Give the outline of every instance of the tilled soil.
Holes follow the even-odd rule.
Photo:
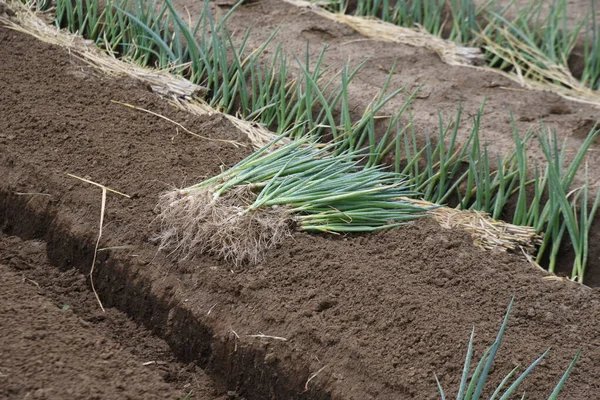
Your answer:
[[[197,118],[175,111],[137,82],[96,77],[65,51],[0,27],[0,159],[0,225],[6,234],[45,241],[48,260],[59,273],[89,274],[98,227],[101,194],[98,188],[67,176],[66,172],[82,176],[133,196],[131,200],[109,193],[103,236],[94,275],[95,285],[106,308],[117,308],[166,342],[179,362],[197,364],[225,388],[249,399],[431,399],[438,398],[434,372],[448,392],[456,393],[469,333],[476,327],[476,358],[494,337],[512,295],[516,303],[491,379],[495,383],[516,365],[524,367],[551,345],[553,350],[522,387],[532,399],[546,397],[579,348],[584,352],[565,388],[562,399],[595,399],[600,391],[600,291],[568,282],[543,279],[544,274],[515,256],[478,251],[465,232],[444,230],[430,220],[371,235],[341,236],[298,234],[270,253],[261,265],[236,269],[206,254],[181,264],[158,252],[152,237],[156,234],[155,207],[160,191],[201,180],[236,162],[251,150],[185,136],[164,120],[115,104],[109,100],[123,101],[166,115],[205,137],[245,140],[223,117]],[[4,260],[1,274],[24,286],[15,266]],[[60,315],[72,315],[60,309],[65,301],[54,302]],[[14,251],[3,248],[0,259]],[[35,240],[24,246],[44,246]],[[77,303],[65,302],[77,311]],[[107,386],[116,381],[106,376]]]
[[[46,255],[46,243],[39,241],[24,241],[19,238],[0,235],[0,339],[0,398],[8,399],[181,399],[189,393],[200,399],[222,398],[214,383],[194,364],[187,365],[177,362],[167,344],[114,308],[102,312],[87,284],[84,276],[75,269],[60,271],[49,264]]]

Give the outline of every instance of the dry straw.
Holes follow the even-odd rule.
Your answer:
[[[444,228],[449,229],[460,228],[466,231],[472,236],[475,245],[488,250],[503,249],[515,252],[523,251],[526,255],[531,255],[535,253],[536,249],[541,243],[541,238],[535,234],[535,230],[531,227],[514,225],[501,221],[495,220],[486,213],[472,210],[462,210],[446,207],[434,208],[426,212],[430,215]],[[419,205],[425,208],[434,206],[434,204],[423,200],[412,200],[412,203]]]
[[[574,77],[567,66],[556,64],[538,49],[533,48],[518,40],[508,29],[503,29],[505,38],[512,41],[513,46],[520,48],[522,52],[518,53],[494,41],[490,37],[483,35],[477,35],[483,43],[487,51],[505,60],[511,60],[515,70],[510,73],[495,68],[483,67],[478,68],[499,74],[516,82],[527,89],[541,91],[551,91],[566,99],[591,105],[600,106],[600,95],[598,91],[588,88],[580,81]],[[544,68],[539,66],[543,60]],[[530,55],[530,57],[523,56],[522,54]]]
[[[398,26],[375,18],[355,16],[339,13],[335,13],[328,11],[317,5],[305,0],[283,0],[298,7],[307,8],[320,16],[349,26],[364,36],[376,40],[405,44],[417,47],[423,47],[436,52],[443,61],[451,65],[475,65],[484,62],[482,53],[479,48],[460,46],[455,43],[433,35],[419,27],[412,29]]]
[[[142,67],[120,60],[96,47],[93,43],[80,37],[49,25],[44,19],[44,14],[33,12],[19,2],[9,2],[8,6],[14,11],[15,16],[0,16],[0,22],[10,28],[35,37],[41,41],[62,47],[98,71],[110,76],[120,77],[127,76],[141,81],[151,86],[154,91],[160,94],[174,105],[195,115],[208,116],[221,114],[237,128],[247,135],[254,147],[261,148],[279,136],[254,122],[243,120],[227,114],[220,113],[199,97],[205,89],[169,72]],[[522,249],[528,254],[534,250],[540,239],[533,228],[517,226],[490,218],[484,213],[469,211],[460,211],[447,207],[440,207],[428,213],[445,228],[454,228],[459,227],[466,230],[473,238],[475,244],[482,248],[509,251]],[[352,17],[353,21],[366,20],[363,26],[366,31],[382,32],[393,27],[389,37],[396,35],[399,42],[405,38],[404,42],[423,46],[428,40],[437,50],[438,54],[449,63],[471,62],[476,55],[444,40],[444,48],[440,42],[432,41],[433,36],[421,32],[413,35],[415,31],[363,19]],[[310,3],[297,0],[285,0],[296,5],[308,6],[316,12],[331,19],[337,19],[341,17],[318,8],[313,7]],[[424,205],[423,201],[412,199],[416,207]]]
[[[471,67],[501,75],[517,83],[527,89],[539,91],[550,91],[570,100],[593,105],[600,106],[600,93],[587,87],[577,80],[566,67],[557,65],[545,59],[549,58],[535,49],[527,48],[525,43],[514,38],[513,46],[520,46],[525,53],[534,54],[538,60],[544,60],[547,68],[542,69],[528,59],[521,57],[517,53],[506,48],[484,35],[477,35],[483,42],[486,50],[505,59],[525,62],[529,70],[527,74],[518,68],[511,73],[481,65],[485,62],[482,52],[479,48],[459,46],[455,43],[431,34],[420,27],[410,28],[403,27],[371,17],[356,16],[328,11],[318,5],[305,0],[283,0],[295,6],[308,9],[324,18],[348,25],[361,34],[374,40],[399,43],[426,48],[435,52],[446,63],[450,65]],[[505,34],[510,38],[508,30]],[[518,67],[516,61],[514,65]]]

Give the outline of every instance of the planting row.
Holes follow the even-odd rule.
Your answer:
[[[233,259],[241,253],[227,253],[227,251],[237,250],[236,248],[226,246],[239,244],[239,240],[230,241],[232,235],[241,234],[246,238],[250,232],[247,228],[256,228],[260,231],[266,226],[269,229],[278,229],[285,235],[287,230],[294,227],[285,224],[277,224],[283,220],[286,221],[291,214],[293,221],[300,229],[344,232],[353,230],[366,231],[394,226],[404,220],[417,217],[424,209],[415,207],[403,199],[413,197],[418,194],[412,189],[417,186],[426,197],[441,195],[444,190],[435,191],[439,187],[436,181],[455,181],[460,174],[467,173],[465,181],[455,186],[463,186],[468,183],[469,174],[457,166],[456,176],[449,173],[453,168],[450,162],[440,162],[440,160],[462,159],[464,161],[475,162],[475,156],[462,153],[463,149],[458,145],[455,130],[460,124],[460,112],[457,119],[448,125],[441,121],[440,135],[442,139],[434,145],[429,139],[424,146],[416,145],[416,137],[410,126],[399,125],[384,142],[381,136],[372,136],[375,144],[396,157],[393,161],[396,171],[391,170],[390,165],[382,165],[372,160],[370,151],[375,151],[369,140],[359,147],[353,147],[352,143],[344,143],[344,132],[338,138],[326,144],[313,140],[313,136],[305,135],[297,138],[295,141],[287,141],[288,135],[281,135],[280,139],[250,155],[229,169],[197,185],[165,194],[162,202],[164,218],[177,210],[181,211],[173,220],[184,226],[175,226],[175,234],[191,232],[200,235],[204,232],[197,230],[199,226],[207,226],[196,217],[205,215],[211,218],[225,217],[220,220],[217,218],[214,232],[210,232],[212,243],[205,240],[197,244],[225,244],[224,252],[220,255]],[[101,256],[101,268],[96,268],[96,278],[101,284],[99,289],[109,304],[117,304],[140,318],[152,319],[152,325],[164,334],[171,335],[173,346],[183,353],[188,361],[190,357],[207,357],[212,352],[208,349],[209,344],[217,342],[216,337],[189,313],[187,308],[179,308],[181,304],[194,304],[193,308],[204,315],[205,309],[197,307],[206,303],[190,296],[191,301],[174,302],[172,287],[163,281],[174,271],[166,274],[158,273],[161,288],[166,288],[167,297],[170,300],[164,303],[154,298],[155,293],[147,296],[144,295],[152,287],[152,280],[146,280],[147,274],[156,268],[166,268],[165,271],[171,268],[168,265],[160,265],[164,259],[152,265],[144,261],[146,258],[154,260],[156,254],[152,246],[146,252],[137,252],[133,262],[128,254],[119,252],[117,247],[104,249],[113,251],[110,256]],[[491,345],[477,361],[474,350],[474,333],[471,334],[460,380],[451,378],[456,373],[456,368],[452,368],[451,364],[445,364],[445,371],[440,379],[452,391],[457,391],[459,399],[477,399],[494,391],[490,398],[506,399],[518,392],[525,378],[543,361],[548,353],[544,351],[540,357],[536,347],[533,363],[531,359],[525,361],[526,368],[516,369],[511,366],[506,370],[504,368],[492,368],[503,338],[512,306],[511,301],[498,333]],[[3,197],[4,216],[10,221],[6,224],[10,229],[33,229],[47,236],[53,259],[59,265],[71,265],[73,263],[88,272],[89,260],[73,258],[73,254],[87,254],[91,257],[93,245],[85,244],[82,237],[72,234],[70,230],[60,230],[49,223],[59,223],[59,218],[48,217],[55,214],[38,214],[37,208],[30,208],[29,198],[24,198],[23,195],[30,195],[31,193],[13,193],[16,188],[10,187]],[[279,368],[291,362],[284,356],[283,347],[275,347],[273,343],[269,344],[270,354],[277,354],[276,363],[273,358],[264,356],[269,353],[260,354],[258,358],[238,349],[240,336],[232,330],[229,334],[233,341],[228,342],[231,346],[219,352],[218,347],[210,349],[218,356],[220,354],[224,358],[216,363],[217,367],[233,365],[238,375],[233,376],[232,382],[238,383],[237,379],[244,379],[244,385],[250,386],[260,381],[264,387],[273,387],[273,380],[285,388],[286,374],[279,373]],[[146,159],[140,166],[144,165],[152,167],[143,171],[137,168],[127,173],[114,175],[114,160],[124,157],[122,154],[99,163],[99,168],[103,166],[109,167],[96,171],[99,176],[110,177],[116,187],[123,187],[127,181],[136,182],[131,189],[148,186],[148,171],[151,176],[163,170],[164,176],[174,176],[169,172],[172,168],[164,159],[164,142],[143,140],[146,129],[140,128],[138,134],[143,138],[137,145],[152,143],[156,153],[148,152],[148,147],[141,146]],[[147,229],[146,220],[153,217],[151,203],[155,185],[152,190],[146,190],[142,196],[136,196],[137,200],[127,204],[125,207],[115,207],[120,210],[110,218],[118,223],[111,226],[121,226],[128,230],[132,228],[135,230],[127,233],[128,237],[137,237]],[[123,148],[133,135],[122,135],[123,130],[127,131],[127,127],[140,123],[125,117],[126,127],[109,123],[106,126],[113,126],[115,142],[104,139],[104,134],[98,135],[99,129],[108,129],[103,126],[93,132],[81,131],[84,138],[86,135],[90,144],[102,136],[96,144],[102,148],[94,149],[99,154],[115,154],[114,149]],[[227,287],[237,291],[236,287],[244,287],[233,284],[224,277],[239,276],[249,281],[252,276],[247,274],[230,274],[228,270],[217,269],[225,273],[221,276],[215,275],[222,283],[214,287],[193,285],[187,293],[184,285],[175,287],[182,290],[182,299],[193,292],[207,292],[212,294],[211,290],[218,290],[220,295],[215,297],[219,302],[214,304],[212,301],[207,303],[211,307],[206,316],[212,311],[222,314],[224,309],[217,307],[221,299],[233,299],[228,297],[231,293],[221,291]],[[368,320],[359,315],[356,319],[360,324],[353,325],[355,329],[351,333],[353,340],[362,329],[371,337],[377,337],[377,332],[383,332],[387,340],[390,330],[395,324],[401,331],[419,323],[408,319],[402,324],[402,318],[373,329],[377,320]],[[410,286],[410,278],[416,270],[412,262],[421,258],[426,258],[428,252],[422,252],[423,236],[416,240],[418,249],[414,254],[403,276],[397,273],[401,263],[397,258],[398,253],[407,256],[406,249],[401,249],[395,256],[390,255],[390,275],[397,279],[400,284]],[[570,360],[561,363],[559,368],[565,369],[561,376],[556,376],[552,384],[544,387],[544,393],[549,399],[556,399],[578,358],[569,352]],[[69,168],[87,168],[89,159],[85,161],[85,157],[62,157],[37,165],[35,170],[50,171],[50,176],[57,166],[69,166]],[[299,261],[306,258],[306,253],[300,252],[298,257],[286,262],[281,257],[271,261],[268,270],[274,273],[286,264],[292,264],[293,270],[302,271],[306,265],[317,265],[319,270],[333,270],[331,267],[323,268],[324,265],[313,262],[312,252],[308,264],[298,268]],[[27,140],[27,134],[38,136],[47,133],[47,130],[26,129],[17,137],[21,140],[11,141],[9,147],[27,153],[27,146],[35,146],[36,141]],[[337,341],[330,341],[326,346],[322,341],[314,339],[320,336],[313,335],[316,330],[309,328],[306,342],[325,352],[333,350],[336,354],[350,350],[348,347],[337,347]],[[334,311],[338,305],[333,301],[317,298],[318,310],[307,313],[301,308],[297,314],[288,311],[294,320],[302,312],[306,318],[312,318],[312,313]],[[524,162],[518,163],[519,154],[523,152],[528,140],[534,136],[532,133],[519,140],[517,148],[512,155],[507,156],[506,165],[511,165],[511,157],[517,166],[527,165]],[[26,81],[33,82],[29,88],[35,86],[36,81],[50,87],[45,93],[57,93],[52,87],[56,82],[50,84],[43,78],[48,75],[40,72],[38,69],[36,79],[30,79],[30,72],[18,75]],[[15,166],[32,165],[28,161],[24,165],[18,155],[8,158],[4,165],[10,170],[9,175],[18,177],[26,175],[14,174],[13,169],[19,171]],[[549,146],[546,151],[551,157],[562,152],[556,140],[547,140],[545,135],[538,138]],[[567,171],[563,173],[556,173],[550,168],[547,179],[555,181],[556,175],[573,179],[568,172],[578,168],[564,165],[555,167]],[[106,106],[108,99],[111,99],[114,94],[107,89],[107,93],[93,97],[96,108],[101,109]],[[63,141],[61,131],[57,130],[58,135],[48,135],[48,137],[61,143],[67,143],[58,147],[64,149],[78,147],[78,142]],[[256,304],[266,310],[269,309],[267,297],[254,292],[255,296],[247,296],[247,301],[256,301]],[[69,195],[59,202],[61,209],[84,210],[81,202],[68,203]],[[370,304],[376,309],[381,308],[383,298],[375,297],[365,302],[363,297],[361,307]],[[481,115],[476,117],[470,141],[476,142],[479,147],[478,128]],[[433,280],[438,285],[439,259],[430,262]],[[278,310],[283,298],[286,304],[294,304],[289,299],[282,295],[271,296]],[[299,392],[304,389],[300,396],[306,397],[311,379],[314,378],[318,372],[307,378]],[[350,351],[348,357],[352,358],[352,365],[365,365],[360,358],[363,353],[358,352],[358,357]],[[461,254],[465,249],[473,249],[460,238],[456,241],[457,246],[465,246],[456,250],[454,254]],[[302,342],[300,334],[297,336],[288,325],[286,332],[295,334],[290,342],[296,345]],[[285,288],[291,292],[301,291],[308,288],[312,290],[312,285],[294,286]],[[23,214],[29,214],[30,218],[42,221],[40,225],[24,223]],[[188,248],[181,247],[181,236],[174,235],[174,247],[180,246],[184,254]],[[435,158],[439,164],[450,165],[439,171],[440,165],[418,161]],[[258,385],[254,397],[260,397],[269,391]],[[372,250],[380,254],[387,249],[392,251],[388,243]],[[67,117],[74,120],[91,122],[78,113]],[[237,315],[231,312],[237,302],[237,299],[229,302],[227,315]],[[401,353],[405,347],[386,341],[386,348],[399,348]],[[326,318],[335,318],[335,313],[321,314],[314,319],[323,320],[323,314]],[[252,252],[243,253],[242,261],[252,261]],[[377,293],[385,286],[385,280],[376,281]],[[406,238],[396,241],[392,247],[397,248],[407,242]],[[364,252],[363,246],[359,242],[353,242],[352,247],[360,248],[357,254]],[[335,281],[319,275],[316,276],[316,282]],[[193,154],[217,154],[208,148]],[[391,299],[398,298],[398,286],[393,287]],[[390,390],[397,390],[399,394],[403,386],[389,384]],[[426,335],[414,334],[391,335],[426,338]],[[357,278],[355,287],[364,287],[365,280]],[[66,193],[51,186],[52,190],[43,190],[54,195],[54,193]],[[373,357],[382,358],[387,356],[384,352],[368,352],[376,355]],[[438,380],[439,392],[442,399],[445,399],[445,392]],[[564,153],[554,158],[558,163],[564,163]],[[265,324],[266,318],[252,316],[260,324]],[[487,160],[485,147],[480,148],[481,158]],[[252,303],[241,304],[245,315]],[[528,317],[516,315],[522,322],[516,328],[529,320]],[[308,358],[313,351],[296,351]],[[113,238],[118,244],[124,238],[118,234]],[[429,250],[440,245],[440,242],[429,243]],[[346,289],[348,286],[339,292],[345,291],[354,295],[359,291]],[[342,309],[340,314],[348,315],[352,308]],[[270,393],[285,397],[287,394],[272,390]],[[346,346],[348,339],[342,336],[338,340]],[[426,371],[433,383],[433,375],[429,366]],[[326,362],[332,362],[330,355],[321,357]],[[474,182],[483,178],[477,175],[470,177]],[[434,289],[430,282],[420,288]],[[297,282],[302,282],[302,274],[293,278]],[[463,270],[467,275],[462,277],[464,279],[470,274],[470,267]],[[324,255],[345,253],[344,251],[323,253]],[[208,264],[200,264],[201,268],[214,264],[209,259]],[[33,92],[27,89],[19,92],[31,95]],[[298,246],[298,249],[310,250],[310,246]],[[31,181],[18,183],[27,188]],[[378,316],[378,321],[388,321],[388,318]],[[70,88],[72,76],[67,79],[67,87]],[[447,352],[436,357],[445,358],[447,363]],[[452,292],[448,289],[441,292],[446,296]],[[350,273],[350,269],[340,271],[342,275]],[[458,290],[457,300],[465,294]],[[470,143],[464,147],[470,151],[473,149]],[[509,175],[507,172],[496,172],[496,175]],[[202,249],[207,251],[218,252],[215,248]],[[191,243],[189,247],[194,251],[197,245]],[[304,275],[304,281],[308,275],[314,274],[313,270]],[[42,102],[42,108],[53,102]],[[422,275],[416,281],[426,282]],[[137,175],[138,180],[131,179],[130,175]],[[403,157],[398,158],[399,150],[402,150]],[[347,300],[340,300],[341,304],[349,304]],[[114,145],[103,147],[103,143],[110,143]],[[176,145],[172,147],[182,150],[182,146]],[[447,251],[453,251],[452,246],[447,246]],[[311,382],[311,388],[316,387],[315,381]],[[84,96],[75,96],[76,102]],[[438,255],[447,259],[447,253]],[[268,337],[262,334],[248,336]],[[132,222],[138,220],[137,229]],[[363,277],[372,277],[374,274],[362,275]],[[275,277],[274,281],[281,281],[281,277]],[[488,387],[494,381],[495,385],[491,389]],[[47,146],[42,153],[54,146]],[[306,302],[306,297],[300,297],[301,301]],[[46,115],[55,115],[56,113],[46,112]],[[214,171],[214,163],[208,162]],[[343,259],[339,265],[347,265]],[[395,369],[393,374],[402,375]],[[267,283],[262,288],[273,286]],[[64,178],[57,177],[64,184]],[[18,209],[24,212],[10,212]],[[88,81],[84,85],[95,84]],[[88,104],[83,109],[88,109],[91,106]],[[411,173],[411,168],[419,168]],[[146,214],[138,214],[143,209]],[[326,331],[321,326],[319,332]],[[400,312],[402,317],[408,313]],[[189,168],[189,164],[180,164]],[[249,319],[245,319],[247,328]],[[343,280],[348,285],[350,280]],[[441,330],[443,324],[437,325]],[[202,240],[201,236],[193,237]],[[113,89],[118,87],[112,83]],[[579,159],[573,163],[581,163]],[[270,329],[277,325],[269,325]],[[306,324],[308,319],[301,321]],[[35,174],[25,174],[30,177]],[[348,241],[333,241],[340,243]],[[443,345],[448,345],[445,339]],[[448,382],[453,382],[452,388]],[[82,188],[75,188],[76,192]],[[90,86],[97,89],[99,86]],[[473,173],[479,172],[476,168]],[[475,199],[478,194],[474,192]],[[370,314],[372,309],[367,309]],[[87,90],[92,93],[93,89]],[[481,256],[479,252],[474,253]],[[157,162],[160,159],[163,163]],[[439,371],[441,368],[435,367]]]

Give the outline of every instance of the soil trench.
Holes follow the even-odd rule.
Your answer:
[[[99,76],[62,50],[42,43],[31,37],[0,27],[0,58],[7,61],[0,68],[0,90],[7,95],[0,104],[1,121],[0,126],[0,227],[9,235],[46,241],[49,262],[61,271],[76,270],[83,274],[89,274],[99,222],[101,193],[98,188],[67,176],[70,172],[131,194],[132,200],[109,196],[102,245],[106,250],[99,253],[94,280],[104,306],[120,310],[167,342],[178,361],[200,366],[232,393],[238,389],[247,399],[278,398],[328,398],[317,386],[305,387],[311,373],[303,364],[280,367],[277,362],[264,364],[267,350],[277,346],[266,339],[246,335],[242,338],[227,322],[227,329],[213,332],[214,325],[209,307],[228,303],[224,299],[215,301],[219,293],[189,293],[189,282],[182,288],[180,274],[169,274],[175,266],[164,258],[150,242],[155,203],[159,192],[213,175],[224,165],[229,167],[250,152],[250,142],[222,117],[200,118],[175,110],[137,81],[127,79],[116,81]],[[111,99],[138,105],[166,116],[207,137],[227,138],[245,143],[243,150],[221,142],[199,141],[181,133],[172,125],[158,118],[115,105]],[[207,259],[208,265],[215,269],[218,261]]]
[[[4,399],[67,399],[182,399],[190,392],[196,399],[228,399],[237,398],[222,388],[218,389],[213,381],[195,364],[186,365],[176,360],[167,344],[114,308],[109,308],[106,313],[102,312],[83,275],[75,269],[60,271],[48,263],[45,243],[37,240],[22,240],[17,237],[0,235],[0,364],[0,397]]]
[[[206,254],[181,264],[158,252],[153,240],[157,227],[153,224],[158,195],[164,190],[201,180],[240,160],[251,151],[185,135],[164,120],[115,104],[110,100],[124,101],[164,115],[204,136],[245,141],[245,137],[220,116],[197,118],[173,109],[135,81],[108,79],[94,74],[66,52],[0,26],[0,179],[0,227],[8,235],[45,241],[48,260],[61,274],[89,274],[100,216],[101,193],[98,188],[67,176],[69,172],[131,195],[131,199],[109,194],[94,281],[104,306],[120,310],[164,340],[179,363],[198,365],[223,388],[247,399],[438,399],[434,371],[449,393],[456,393],[469,333],[476,327],[475,357],[479,357],[494,338],[511,296],[515,296],[515,307],[490,380],[495,383],[518,364],[523,368],[551,345],[553,350],[521,388],[531,399],[546,398],[579,348],[584,351],[560,398],[564,399],[594,399],[600,391],[600,291],[567,282],[542,279],[544,274],[513,256],[479,251],[465,232],[444,230],[427,220],[376,234],[340,236],[298,234],[268,254],[264,262],[255,267],[235,269]],[[19,240],[10,237],[2,254],[18,254]],[[14,267],[4,260],[1,274],[17,283]],[[78,301],[68,305],[77,311]]]

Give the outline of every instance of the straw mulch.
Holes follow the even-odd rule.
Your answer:
[[[468,232],[472,237],[475,245],[488,250],[495,250],[499,249],[527,255],[535,254],[537,246],[541,245],[541,237],[535,234],[534,228],[524,226],[520,226],[493,219],[486,213],[477,211],[463,210],[447,207],[438,207],[425,212],[431,216],[445,229],[460,228]],[[412,199],[411,202],[419,206],[430,208],[435,206],[435,204],[422,200],[416,200]]]
[[[307,8],[320,16],[349,26],[364,36],[376,40],[405,44],[417,47],[423,47],[436,52],[443,61],[451,65],[475,65],[483,62],[483,54],[479,48],[468,47],[460,46],[455,43],[430,34],[422,28],[417,27],[413,29],[398,26],[381,20],[376,18],[362,17],[330,12],[317,5],[305,0],[283,0],[286,2],[299,7]]]

